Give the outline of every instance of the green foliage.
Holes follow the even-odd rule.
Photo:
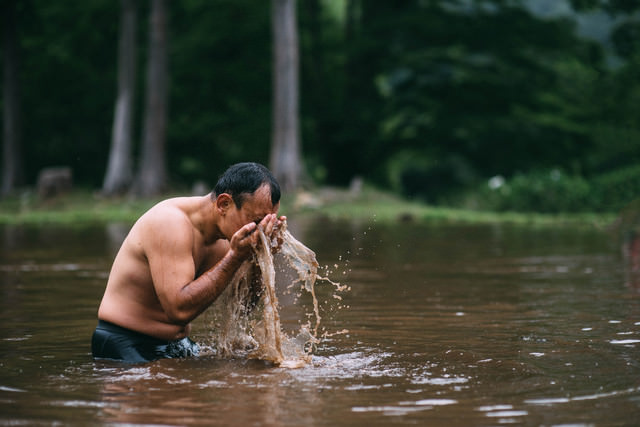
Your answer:
[[[583,166],[590,176],[594,176],[607,171],[614,170],[622,165],[630,165],[640,163],[640,129],[627,126],[621,124],[614,126],[602,123],[592,126],[592,136],[594,143],[593,148],[586,154]]]
[[[618,62],[611,68],[601,45],[575,36],[575,17],[535,17],[519,2],[495,0],[465,2],[408,0],[399,2],[385,0],[347,1],[306,0],[298,2],[301,79],[301,126],[304,158],[309,177],[319,184],[346,185],[355,176],[398,193],[433,203],[452,203],[458,195],[477,187],[477,182],[499,174],[506,176],[510,195],[481,190],[487,204],[500,209],[556,211],[616,208],[637,195],[623,184],[640,161],[640,57],[636,14],[640,3],[628,0],[573,0],[576,9],[605,11],[617,19],[612,38]],[[271,132],[271,2],[262,0],[184,0],[168,2],[170,91],[167,147],[171,180],[182,189],[201,179],[212,185],[226,165],[243,160],[268,161]],[[51,2],[31,0],[18,3],[21,67],[24,154],[27,180],[33,185],[40,168],[53,165],[71,165],[77,185],[97,188],[103,179],[111,135],[116,86],[119,3],[109,0]],[[134,140],[139,140],[146,58],[148,2],[139,2],[137,114]],[[563,172],[554,180],[550,172],[554,167]]]
[[[498,176],[492,178],[480,191],[483,208],[504,211],[518,211],[523,212],[532,211],[549,213],[576,212],[587,209],[590,198],[590,185],[583,177],[564,174],[560,169],[533,171],[526,174],[518,173],[508,180]]]
[[[570,0],[573,7],[579,10],[588,9],[602,9],[614,15],[621,13],[631,14],[635,11],[640,9],[640,3],[636,0]]]
[[[452,154],[442,157],[429,157],[419,150],[404,150],[396,153],[388,160],[386,173],[394,190],[408,198],[420,200],[433,204],[445,203],[454,193],[472,185],[477,179],[475,172],[464,158]]]
[[[268,163],[270,137],[271,83],[270,5],[268,1],[260,2],[249,0],[190,0],[170,3],[170,66],[171,82],[169,140],[169,168],[174,182],[190,185],[196,180],[204,180],[213,186],[221,173],[229,164],[248,160]]]
[[[636,164],[631,166],[615,170],[595,177],[592,186],[592,191],[590,198],[594,210],[603,211],[619,211],[633,201],[640,198],[640,165]]]
[[[73,167],[75,181],[97,186],[101,184],[106,165],[116,89],[116,55],[118,20],[118,3],[110,0],[52,2],[44,0],[31,0],[27,2],[20,2],[18,30],[21,39],[20,66],[22,117],[25,175],[29,182],[35,182],[38,171],[45,166],[66,165]]]
[[[484,209],[506,211],[561,213],[586,211],[601,212],[618,212],[631,202],[640,198],[640,165],[633,165],[595,176],[588,180],[580,175],[569,175],[558,169],[520,173],[507,180],[500,176],[492,177],[478,192],[479,208]]]
[[[384,153],[403,147],[421,148],[434,156],[444,156],[452,152],[464,158],[482,174],[501,173],[510,174],[515,171],[566,163],[567,158],[578,156],[585,145],[579,143],[586,131],[582,121],[590,110],[583,110],[584,103],[576,104],[574,93],[583,90],[592,79],[582,57],[587,44],[576,39],[568,22],[539,20],[517,7],[503,7],[496,12],[481,10],[471,13],[415,6],[407,9],[402,21],[390,29],[390,38],[400,39],[403,44],[389,57],[387,68],[378,79],[380,88],[385,97],[386,118],[383,122]],[[565,76],[578,69],[582,72],[569,83],[579,88],[564,87]],[[416,40],[434,40],[424,44]],[[419,35],[414,42],[412,35]],[[447,30],[441,27],[446,22]]]

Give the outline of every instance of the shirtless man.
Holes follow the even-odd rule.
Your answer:
[[[232,166],[222,175],[211,194],[201,197],[187,197],[168,199],[157,204],[138,219],[125,239],[114,261],[98,314],[99,323],[92,337],[92,352],[94,357],[138,362],[198,354],[199,346],[189,339],[190,323],[217,299],[232,279],[242,262],[251,256],[251,246],[257,242],[258,234],[253,232],[260,226],[269,237],[286,217],[276,217],[279,206],[280,186],[266,167],[255,163],[241,163]]]

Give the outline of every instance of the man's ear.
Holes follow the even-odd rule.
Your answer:
[[[223,193],[218,195],[215,202],[216,208],[220,214],[224,216],[227,212],[234,204],[232,197],[227,193]]]

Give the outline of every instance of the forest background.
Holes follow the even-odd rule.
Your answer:
[[[139,194],[191,189],[200,180],[212,186],[226,166],[239,161],[259,161],[275,169],[290,191],[317,186],[347,187],[356,180],[427,203],[478,209],[553,212],[615,212],[640,196],[640,3],[636,0],[271,0],[121,0],[2,0],[3,24],[3,196],[10,197],[34,185],[41,169],[62,164],[71,168],[75,186],[109,195],[136,192],[146,169],[154,182]],[[125,148],[126,181],[108,189],[107,170],[113,155],[124,72],[132,69],[130,143]],[[127,27],[126,11],[134,10],[134,27]],[[130,68],[123,67],[128,53]],[[134,42],[123,46],[123,37]]]

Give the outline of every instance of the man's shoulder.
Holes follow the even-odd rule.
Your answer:
[[[177,231],[184,231],[184,229],[192,228],[193,226],[184,207],[184,200],[176,199],[167,199],[157,204],[147,211],[138,221],[141,228],[147,232],[154,233]]]

